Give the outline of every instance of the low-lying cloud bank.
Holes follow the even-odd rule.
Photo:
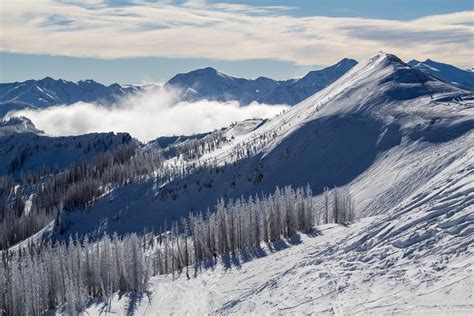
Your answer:
[[[271,118],[289,107],[285,105],[270,105],[255,103],[241,107],[237,101],[228,102],[200,101],[192,103],[180,100],[179,92],[161,88],[156,88],[143,93],[125,98],[115,105],[106,106],[81,102],[70,105],[65,105],[50,107],[43,109],[32,109],[16,111],[8,114],[9,117],[16,116],[25,116],[32,120],[36,127],[54,136],[71,135],[76,135],[94,132],[128,132],[133,136],[144,142],[154,139],[158,136],[188,134],[211,131],[215,129],[229,125],[233,122],[253,118]]]

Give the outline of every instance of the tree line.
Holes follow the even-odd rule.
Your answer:
[[[108,189],[120,186],[139,178],[153,174],[163,166],[164,159],[158,152],[151,155],[137,153],[133,145],[121,145],[113,151],[101,154],[92,162],[77,163],[62,172],[49,173],[44,170],[37,176],[28,175],[17,185],[10,176],[0,176],[0,250],[8,247],[31,236],[53,221],[61,212],[79,208],[83,208],[100,196]],[[167,169],[160,175],[164,178],[172,172],[164,173]]]
[[[120,145],[112,151],[101,154],[92,161],[75,164],[61,172],[56,169],[51,171],[46,167],[42,168],[35,173],[24,174],[17,185],[10,176],[1,176],[2,182],[13,184],[0,191],[0,244],[0,249],[5,249],[33,235],[50,223],[64,211],[86,208],[89,204],[109,190],[134,182],[141,181],[152,178],[160,185],[178,178],[182,178],[197,172],[208,171],[212,173],[229,166],[226,161],[225,166],[219,167],[216,160],[206,160],[200,159],[203,154],[219,148],[229,140],[220,131],[209,135],[203,139],[177,145],[175,149],[179,154],[179,160],[165,160],[163,150],[149,152],[137,151],[134,144]],[[250,141],[247,148],[242,144],[237,144],[232,152],[233,166],[237,165],[237,161],[249,156],[269,140],[270,135],[259,135]],[[67,229],[63,224],[60,230]],[[29,204],[26,209],[27,200]]]
[[[96,199],[108,191],[133,182],[142,181],[153,177],[159,185],[166,183],[178,178],[182,178],[196,172],[209,171],[209,173],[218,172],[220,168],[229,167],[229,162],[235,167],[239,160],[248,157],[257,151],[277,134],[268,133],[258,134],[246,144],[242,143],[234,146],[230,155],[223,166],[219,166],[215,159],[201,159],[203,155],[219,148],[230,141],[224,133],[225,129],[212,133],[201,139],[192,139],[176,145],[172,145],[158,151],[146,152],[136,150],[136,144],[124,138],[122,144],[113,150],[98,155],[93,161],[77,163],[62,171],[57,168],[51,170],[45,166],[34,173],[30,172],[22,175],[19,183],[15,183],[10,176],[1,176],[1,181],[13,184],[2,189],[0,184],[0,249],[5,249],[35,234],[54,220],[64,211],[85,208]],[[166,160],[164,156],[170,151],[174,151],[177,159]],[[260,182],[258,173],[254,178],[254,183]],[[65,223],[61,223],[60,231],[66,230]]]
[[[54,243],[50,242],[29,243],[22,249],[1,251],[0,278],[0,288],[6,289],[0,293],[0,311],[4,311],[7,315],[38,315],[47,310],[59,307],[65,308],[69,314],[73,315],[84,310],[88,301],[93,298],[100,297],[108,300],[115,291],[146,291],[149,278],[154,275],[172,273],[185,270],[189,279],[188,267],[206,260],[216,260],[218,256],[235,253],[242,250],[260,248],[262,244],[290,237],[298,232],[309,232],[315,225],[332,222],[339,223],[352,221],[354,217],[353,201],[349,190],[334,189],[327,192],[323,207],[314,203],[310,187],[293,189],[289,186],[282,189],[277,188],[273,194],[263,195],[226,201],[219,199],[214,212],[191,214],[168,227],[163,227],[157,235],[151,233],[140,235],[134,233],[122,237],[105,235],[101,240],[93,241],[87,237],[71,239],[67,242]]]

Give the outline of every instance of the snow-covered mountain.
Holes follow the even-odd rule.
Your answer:
[[[474,74],[472,71],[460,69],[454,66],[447,64],[434,61],[430,59],[428,59],[422,62],[415,60],[411,60],[409,63],[411,66],[424,72],[431,74],[444,81],[451,84],[463,89],[473,91],[474,89]]]
[[[156,230],[190,212],[212,210],[218,198],[230,199],[273,192],[276,186],[312,186],[314,198],[310,202],[321,206],[324,187],[349,187],[355,197],[358,220],[350,226],[330,224],[318,226],[308,234],[265,244],[262,249],[249,249],[198,263],[190,269],[191,276],[182,273],[153,277],[145,299],[138,293],[116,293],[108,306],[98,300],[87,305],[88,314],[98,314],[104,311],[145,315],[160,313],[193,314],[332,313],[386,314],[418,311],[446,314],[472,312],[473,280],[474,202],[474,101],[471,94],[403,62],[394,55],[379,53],[358,64],[332,84],[273,119],[265,120],[247,120],[208,134],[155,140],[142,147],[139,154],[175,149],[178,154],[169,156],[164,165],[175,172],[163,182],[159,181],[158,170],[121,185],[107,187],[87,209],[72,210],[59,216],[63,231],[58,233],[51,224],[31,238],[36,241],[42,234],[51,233],[53,237],[66,238],[69,234],[82,236],[89,233],[116,232],[120,234]],[[138,168],[150,161],[131,158]],[[113,169],[118,175],[127,169],[120,165]],[[195,168],[205,163],[210,169]]]
[[[184,274],[161,276],[152,279],[148,299],[141,300],[133,295],[115,296],[109,310],[119,313],[131,311],[148,316],[158,309],[163,313],[194,314],[296,313],[381,314],[420,312],[426,313],[461,314],[472,311],[474,222],[474,150],[474,103],[469,94],[406,64],[393,55],[376,54],[357,66],[333,84],[277,117],[268,121],[252,120],[242,122],[224,130],[225,144],[201,157],[201,161],[216,161],[220,168],[211,172],[202,172],[159,186],[153,179],[117,190],[97,201],[88,212],[73,212],[68,215],[71,233],[84,233],[105,223],[103,229],[122,233],[177,219],[191,209],[204,211],[220,197],[234,198],[272,190],[277,185],[311,185],[316,196],[314,203],[320,203],[323,186],[348,186],[355,195],[359,221],[347,227],[333,224],[320,226],[312,233],[269,244],[262,249],[219,258],[218,262],[194,266],[191,281]],[[100,303],[89,305],[88,313],[98,313],[105,305]],[[179,158],[169,162],[180,164]]]
[[[17,179],[22,174],[39,171],[41,168],[46,167],[50,170],[61,170],[72,165],[74,163],[88,161],[107,151],[112,151],[120,145],[135,144],[138,146],[138,142],[126,133],[97,133],[75,136],[69,136],[55,137],[47,135],[35,127],[31,121],[26,118],[13,117],[0,123],[0,176],[10,174]]]
[[[404,63],[393,55],[377,54],[357,66],[330,86],[273,119],[267,121],[255,120],[244,121],[219,132],[219,137],[225,140],[222,146],[200,157],[200,161],[213,162],[222,167],[219,172],[191,174],[184,179],[177,179],[160,187],[152,178],[143,183],[126,186],[97,201],[87,215],[71,213],[71,232],[89,232],[100,221],[121,214],[119,219],[108,225],[107,230],[121,232],[140,231],[146,226],[157,229],[163,222],[175,219],[191,210],[204,211],[220,198],[234,198],[262,192],[272,192],[277,185],[304,186],[309,183],[317,196],[326,187],[350,185],[356,195],[360,214],[371,215],[389,212],[442,170],[467,154],[474,124],[472,107],[466,93]],[[176,157],[167,162],[178,167],[182,162]],[[211,134],[203,138],[216,139],[216,135]]]
[[[0,117],[12,110],[16,110],[24,108],[42,108],[54,105],[65,104],[70,104],[81,101],[86,102],[99,102],[110,103],[116,101],[118,98],[130,93],[136,92],[139,88],[134,86],[123,87],[117,84],[106,86],[91,80],[78,81],[77,83],[60,79],[56,80],[50,77],[39,80],[30,80],[22,82],[8,83],[0,83]]]
[[[168,81],[165,86],[178,87],[182,91],[184,100],[193,101],[204,99],[219,101],[238,101],[242,105],[247,105],[253,101],[264,102],[270,104],[285,104],[294,105],[328,85],[334,81],[357,63],[353,60],[344,59],[335,65],[324,69],[311,72],[301,79],[292,79],[284,81],[279,81],[263,77],[252,79],[238,78],[223,74],[212,68],[207,68],[195,70],[188,73],[178,74]],[[92,80],[85,80],[77,82],[66,81],[62,79],[56,80],[50,77],[39,80],[28,80],[23,82],[5,83],[0,83],[0,117],[13,110],[18,110],[26,108],[42,108],[55,105],[66,104],[66,105],[81,101],[86,102],[95,102],[107,105],[116,102],[120,98],[132,94],[144,91],[155,86],[154,84],[148,85],[120,85],[116,83],[108,86],[99,83]]]
[[[246,79],[233,77],[220,72],[208,66],[207,68],[195,70],[187,73],[178,74],[169,80],[165,86],[178,88],[182,90],[184,100],[193,101],[204,99],[216,101],[228,101],[235,100],[244,105],[248,104],[268,94],[280,84],[285,84],[285,82],[277,81],[264,77],[260,77],[256,79]]]
[[[358,63],[354,60],[345,58],[336,64],[320,70],[311,71],[302,78],[280,81],[262,77],[255,79],[249,79],[233,77],[222,73],[210,67],[176,75],[164,85],[168,87],[175,87],[181,89],[183,100],[192,101],[204,99],[218,101],[237,101],[242,105],[247,105],[253,101],[269,104],[282,104],[295,105],[328,86],[338,79]],[[146,90],[155,85],[125,85],[113,84],[108,86],[89,80],[74,82],[47,77],[40,80],[31,80],[20,82],[0,84],[0,118],[10,111],[26,108],[42,108],[54,105],[65,104],[70,104],[81,101],[108,104],[116,102],[119,98]],[[474,72],[462,70],[450,65],[436,62],[429,59],[423,62],[413,60],[409,62],[410,65],[424,72],[429,73],[444,81],[466,90],[474,90]]]
[[[237,78],[222,73],[212,68],[205,68],[177,75],[168,81],[166,85],[180,88],[183,92],[185,100],[194,101],[203,99],[219,101],[229,101],[234,100],[239,101],[242,105],[246,105],[254,101],[270,104],[285,104],[292,105],[296,104],[329,85],[339,78],[355,65],[358,63],[354,60],[345,58],[336,64],[321,70],[312,71],[300,79],[292,79],[284,81],[278,81],[263,77],[252,79]]]

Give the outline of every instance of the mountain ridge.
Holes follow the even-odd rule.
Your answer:
[[[43,108],[56,105],[65,104],[70,104],[78,102],[88,102],[111,103],[115,102],[120,98],[126,95],[137,91],[137,87],[123,87],[115,83],[108,86],[103,85],[91,79],[83,80],[76,82],[68,81],[61,79],[54,79],[49,76],[39,80],[28,80],[23,82],[7,83],[0,84],[0,117],[12,110],[17,110],[27,108]]]
[[[335,64],[322,69],[311,71],[301,78],[282,80],[275,80],[265,77],[258,77],[254,79],[238,78],[221,72],[211,67],[207,67],[176,75],[163,85],[178,89],[182,99],[188,101],[209,100],[221,102],[236,101],[245,106],[253,102],[269,104],[280,104],[295,105],[315,93],[325,88],[355,66],[357,62],[353,59],[345,58]],[[22,82],[6,83],[0,83],[0,118],[10,111],[32,108],[43,108],[56,105],[64,104],[68,105],[76,102],[92,102],[101,104],[106,106],[118,102],[121,98],[138,93],[142,93],[156,85],[121,85],[114,83],[107,86],[89,79],[76,82],[46,77],[39,80],[27,80]],[[454,66],[437,62],[428,59],[424,62],[413,60],[408,63],[412,67],[435,76],[439,79],[466,90],[474,91],[474,72],[462,70]]]
[[[158,229],[159,224],[185,214],[190,211],[204,211],[222,197],[229,198],[272,192],[276,186],[292,185],[299,186],[311,185],[314,194],[320,195],[325,187],[352,186],[356,193],[358,205],[366,215],[380,212],[381,202],[374,196],[385,196],[384,209],[395,207],[400,200],[396,193],[410,177],[409,174],[390,180],[396,172],[391,165],[399,159],[409,166],[411,171],[421,169],[411,161],[410,154],[425,147],[433,148],[469,134],[474,127],[474,120],[470,119],[471,109],[462,98],[469,97],[468,93],[409,66],[393,55],[381,54],[373,56],[344,75],[336,82],[276,117],[266,121],[257,120],[241,122],[215,134],[206,135],[202,140],[220,138],[225,140],[222,147],[201,156],[198,161],[209,161],[217,164],[219,173],[191,174],[184,179],[176,179],[162,185],[149,181],[123,188],[96,202],[91,213],[95,216],[115,216],[119,211],[126,220],[126,227],[118,220],[107,228],[121,233],[131,230],[141,230],[149,223],[156,223],[148,229]],[[74,224],[70,232],[90,232],[87,224],[91,219],[79,218],[71,212]],[[388,172],[376,181],[378,187],[368,181],[381,163]],[[435,174],[428,171],[425,176],[413,185],[412,190]],[[174,157],[168,163],[179,164],[182,158]],[[133,210],[126,205],[129,200],[135,200]],[[361,188],[365,186],[370,187],[370,194]],[[427,156],[423,159],[428,163],[433,157]],[[129,217],[132,213],[140,216]]]
[[[37,129],[29,119],[24,117],[13,117],[0,122],[0,154],[2,158],[0,162],[0,176],[5,175],[10,175],[18,179],[23,175],[28,173],[37,174],[41,169],[46,168],[59,171],[71,166],[75,163],[85,162],[90,161],[97,157],[101,154],[112,151],[120,146],[131,146],[138,147],[139,142],[135,140],[127,133],[93,133],[74,136],[51,136],[46,134],[42,131]]]
[[[183,98],[188,101],[195,101],[203,99],[222,102],[235,100],[239,101],[241,105],[246,105],[252,102],[271,104],[285,104],[292,105],[296,104],[335,81],[346,72],[358,63],[352,59],[345,58],[333,65],[319,70],[311,71],[301,78],[285,80],[275,80],[264,77],[259,77],[255,79],[249,79],[234,77],[220,72],[210,67],[196,70],[186,73],[178,74],[169,80],[164,86],[177,87],[183,91]]]
[[[454,85],[460,88],[470,91],[474,91],[474,73],[468,70],[464,70],[451,65],[427,59],[422,62],[414,59],[408,62],[409,65],[422,71],[430,74],[435,76],[440,79],[446,82]]]

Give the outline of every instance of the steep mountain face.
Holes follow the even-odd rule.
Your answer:
[[[77,136],[72,136],[54,137],[46,135],[41,131],[37,130],[29,120],[24,118],[13,118],[0,124],[0,175],[10,174],[15,178],[19,178],[21,174],[38,171],[45,166],[50,170],[61,170],[77,162],[84,162],[93,159],[102,153],[113,150],[121,145],[134,144],[139,145],[128,133],[95,133]]]
[[[409,65],[426,73],[428,73],[446,82],[456,86],[462,89],[473,91],[474,89],[474,74],[472,71],[460,69],[451,65],[442,63],[428,59],[422,62],[415,60],[410,60]]]
[[[194,101],[204,99],[224,102],[233,100],[238,101],[241,105],[246,105],[254,101],[270,104],[285,104],[292,105],[296,104],[331,84],[358,63],[354,60],[350,59],[344,59],[334,65],[320,70],[310,72],[302,78],[283,81],[278,81],[263,77],[258,78],[253,80],[233,77],[219,72],[212,68],[199,69],[185,74],[178,74],[165,84],[169,87],[177,87],[182,90],[185,99],[189,101]]]
[[[9,111],[25,108],[42,108],[54,105],[65,104],[70,104],[81,101],[86,102],[101,102],[108,103],[115,102],[118,98],[130,93],[136,92],[139,88],[131,86],[123,87],[117,84],[113,84],[109,86],[105,86],[92,80],[79,81],[77,83],[60,79],[56,80],[49,77],[39,80],[30,80],[22,82],[8,83],[4,83],[0,84],[0,117],[4,115]]]
[[[68,233],[86,233],[98,228],[99,223],[108,221],[105,231],[124,233],[130,231],[142,231],[144,227],[157,230],[163,223],[172,221],[191,211],[204,211],[222,197],[229,198],[272,192],[276,186],[303,186],[310,184],[318,200],[324,187],[349,186],[355,195],[359,215],[389,214],[411,195],[444,170],[459,169],[453,166],[463,157],[469,156],[469,143],[472,139],[474,126],[472,102],[466,92],[445,83],[430,75],[409,66],[393,55],[377,54],[355,67],[333,84],[273,119],[267,121],[255,120],[245,121],[221,131],[220,137],[227,139],[222,146],[200,157],[200,161],[213,161],[220,167],[218,171],[197,173],[160,185],[152,178],[142,183],[130,185],[114,191],[95,202],[89,213],[72,212],[67,216],[71,224]],[[167,162],[180,168],[181,158],[174,157]],[[202,139],[212,138],[212,133]]]
[[[258,102],[269,104],[285,104],[294,105],[304,100],[315,93],[325,88],[334,82],[356,65],[357,61],[345,58],[336,64],[320,70],[312,71],[300,79],[295,80],[284,85],[280,85],[277,87],[267,95],[259,99]]]

